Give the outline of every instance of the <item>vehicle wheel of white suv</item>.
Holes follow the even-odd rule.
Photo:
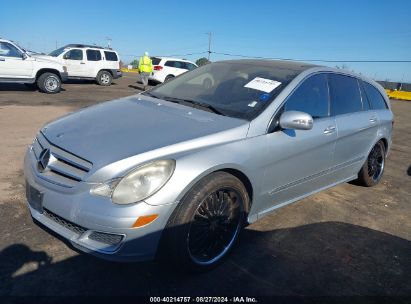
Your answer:
[[[209,175],[196,184],[183,199],[170,218],[165,234],[165,240],[167,251],[178,265],[192,271],[203,271],[208,270],[218,265],[233,247],[246,220],[246,211],[249,205],[249,196],[242,182],[234,176],[225,172],[217,172]]]
[[[42,92],[51,94],[60,92],[61,88],[61,82],[60,77],[55,74],[50,72],[47,72],[40,75],[37,80],[37,85],[40,90]]]
[[[165,82],[167,82],[174,78],[176,76],[171,75],[167,75],[164,81]]]
[[[112,78],[113,78],[110,72],[106,71],[100,71],[97,75],[97,81],[99,85],[106,86],[110,86],[112,82]]]

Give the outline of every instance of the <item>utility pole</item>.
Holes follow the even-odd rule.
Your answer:
[[[205,34],[209,35],[207,36],[209,37],[208,42],[208,60],[210,60],[211,50],[211,38],[212,34],[213,33],[209,32]]]
[[[111,50],[111,45],[112,39],[110,37],[106,37],[107,42],[109,50],[110,48]]]
[[[55,49],[58,49],[58,41],[56,39],[55,44]]]

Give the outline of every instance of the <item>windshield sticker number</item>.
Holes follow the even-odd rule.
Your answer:
[[[281,82],[280,82],[273,80],[256,77],[244,86],[244,87],[253,89],[261,91],[268,93],[272,92],[272,91],[280,85],[281,85]]]

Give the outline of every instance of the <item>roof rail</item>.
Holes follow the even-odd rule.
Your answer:
[[[83,48],[87,47],[101,49],[106,49],[106,48],[99,46],[95,45],[79,44],[67,44],[69,45],[65,45],[65,47],[72,47]]]

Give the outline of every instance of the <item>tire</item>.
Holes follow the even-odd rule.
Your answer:
[[[100,71],[97,75],[96,80],[99,85],[104,86],[110,86],[112,82],[113,77],[112,76],[110,72],[106,71]]]
[[[385,163],[385,146],[384,144],[380,139],[372,149],[358,175],[357,183],[363,186],[370,187],[377,185],[381,179],[384,171]]]
[[[47,72],[40,75],[37,80],[37,85],[40,91],[45,93],[52,94],[60,92],[61,88],[61,81],[58,75],[55,74],[50,72]]]
[[[161,248],[163,257],[171,258],[174,265],[181,269],[198,272],[210,270],[218,265],[224,259],[234,246],[245,223],[249,204],[249,196],[242,182],[232,175],[225,172],[216,172],[207,176],[197,183],[185,196],[174,211],[170,218],[165,230]]]
[[[165,82],[167,82],[174,78],[176,76],[171,75],[167,75],[164,81]]]

